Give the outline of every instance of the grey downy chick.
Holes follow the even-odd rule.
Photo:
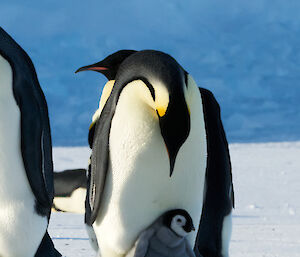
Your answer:
[[[187,211],[180,209],[174,209],[166,212],[158,218],[155,222],[142,232],[141,232],[132,249],[127,253],[126,257],[196,257],[186,237],[190,232],[195,230],[192,219]]]

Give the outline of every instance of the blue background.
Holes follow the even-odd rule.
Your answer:
[[[122,49],[157,49],[171,54],[195,79],[199,85],[213,91],[222,108],[222,116],[229,142],[255,142],[300,140],[300,109],[299,105],[300,93],[300,0],[233,0],[229,1],[219,0],[195,0],[185,1],[179,0],[143,1],[137,0],[115,1],[77,1],[73,0],[55,1],[0,1],[0,24],[28,53],[34,62],[40,82],[48,102],[54,145],[87,145],[87,133],[92,114],[97,108],[101,90],[106,81],[104,77],[92,72],[88,72],[75,75],[74,71],[81,66],[97,62],[113,52]]]

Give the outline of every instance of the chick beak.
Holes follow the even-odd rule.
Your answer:
[[[187,233],[192,232],[190,231],[195,231],[195,228],[193,224],[186,224],[183,228]]]

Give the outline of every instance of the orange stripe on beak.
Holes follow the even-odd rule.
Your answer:
[[[104,67],[91,67],[86,69],[87,70],[99,71],[108,70],[108,68]]]

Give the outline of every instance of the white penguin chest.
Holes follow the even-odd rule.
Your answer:
[[[113,119],[110,134],[110,167],[105,185],[104,198],[94,228],[99,240],[99,245],[106,244],[115,251],[121,253],[128,251],[141,231],[151,224],[154,220],[164,212],[171,209],[182,208],[187,210],[193,219],[196,228],[199,225],[202,207],[204,182],[206,166],[206,142],[203,115],[198,114],[202,111],[201,101],[191,106],[191,130],[188,138],[181,148],[177,156],[174,171],[171,178],[168,154],[160,130],[156,115],[149,110],[145,110],[146,106],[134,106],[130,110],[136,110],[130,113],[125,107],[126,103],[119,102]],[[193,246],[196,233],[188,238]],[[102,239],[103,232],[107,236]]]
[[[26,257],[33,256],[46,230],[47,224],[47,218],[39,216],[34,212],[35,198],[31,190],[25,171],[21,154],[20,143],[20,112],[13,95],[12,86],[12,72],[10,66],[7,61],[0,56],[0,147],[0,256]]]

